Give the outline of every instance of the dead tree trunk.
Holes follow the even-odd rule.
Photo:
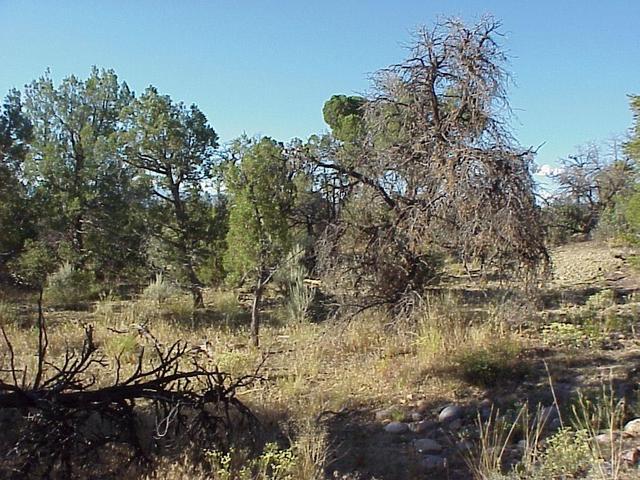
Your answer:
[[[260,310],[265,286],[267,282],[266,276],[263,269],[259,275],[258,281],[254,290],[254,296],[252,304],[250,333],[251,331],[251,339],[254,346],[259,347]]]

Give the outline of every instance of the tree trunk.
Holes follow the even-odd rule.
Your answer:
[[[79,269],[83,269],[85,265],[86,258],[85,257],[84,242],[83,221],[82,214],[78,214],[74,220],[72,228],[73,228],[72,235],[72,244],[74,251],[77,255],[77,257],[74,261],[74,267]]]
[[[179,187],[170,177],[170,188],[172,195],[172,201],[177,224],[179,232],[178,242],[180,253],[182,257],[181,262],[189,281],[189,289],[192,295],[195,308],[204,308],[202,292],[202,284],[197,275],[192,261],[189,234],[189,221],[187,212],[185,210],[183,201],[180,195]]]
[[[188,265],[188,270],[190,285],[190,290],[192,295],[195,308],[204,308],[204,304],[202,292],[202,287],[201,283],[197,277],[190,261]]]
[[[259,347],[259,338],[260,316],[260,309],[264,286],[263,280],[261,275],[258,281],[254,293],[251,316],[251,339],[254,346]]]

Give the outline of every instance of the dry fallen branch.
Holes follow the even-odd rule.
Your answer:
[[[48,358],[45,321],[40,309],[36,371],[29,377],[27,367],[17,368],[15,350],[5,329],[1,330],[7,352],[8,366],[2,366],[0,377],[0,415],[11,420],[11,428],[0,437],[4,455],[0,469],[0,475],[15,478],[77,478],[82,469],[102,462],[102,468],[114,475],[122,473],[133,463],[146,461],[160,446],[165,450],[183,439],[224,449],[234,432],[234,426],[245,425],[252,430],[258,424],[251,412],[237,397],[238,392],[248,387],[259,378],[260,365],[253,373],[237,378],[219,370],[200,364],[190,345],[180,340],[166,347],[155,341],[152,352],[139,351],[133,371],[126,374],[120,355],[115,360],[115,378],[109,386],[98,386],[98,377],[107,374],[108,361],[95,344],[93,327],[85,325],[83,345],[77,350],[67,348],[60,363],[52,363]],[[154,425],[145,437],[140,428],[145,423]]]

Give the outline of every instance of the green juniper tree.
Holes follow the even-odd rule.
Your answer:
[[[366,101],[363,97],[357,96],[334,95],[323,105],[323,116],[326,123],[331,127],[333,136],[342,142],[355,142],[362,139],[365,133],[364,112]]]
[[[131,168],[124,164],[118,154],[117,134],[122,111],[134,98],[126,83],[120,83],[113,70],[99,70],[94,67],[86,81],[71,75],[56,86],[48,73],[26,87],[25,109],[33,128],[33,138],[29,154],[26,173],[41,211],[38,228],[40,236],[54,239],[63,259],[69,261],[77,268],[83,268],[90,264],[95,271],[117,270],[139,259],[141,233],[135,229],[140,225],[136,220],[142,199]]]
[[[630,177],[634,184],[634,191],[631,193],[618,199],[616,208],[621,214],[623,224],[618,226],[618,230],[632,243],[636,244],[640,243],[640,192],[637,175],[638,162],[640,162],[640,95],[630,95],[630,106],[633,113],[634,123],[630,131],[629,141],[624,146],[625,152],[631,160],[635,169],[635,175]]]
[[[630,95],[630,103],[634,118],[634,125],[631,130],[631,137],[629,141],[625,146],[626,153],[637,162],[640,162],[640,95]]]
[[[194,105],[187,107],[182,103],[174,103],[169,96],[159,94],[155,87],[149,87],[142,96],[134,101],[124,117],[125,125],[122,136],[125,162],[145,173],[151,182],[151,190],[156,202],[151,210],[156,226],[151,232],[168,253],[167,259],[172,258],[179,274],[188,285],[196,307],[203,307],[202,289],[203,283],[197,274],[197,267],[207,235],[205,210],[209,207],[203,198],[203,184],[213,176],[214,155],[218,137],[202,112]]]
[[[253,141],[243,139],[237,142],[233,149],[238,161],[230,163],[226,171],[225,179],[231,202],[227,240],[228,249],[224,258],[224,265],[231,278],[236,280],[245,279],[253,283],[253,299],[251,321],[251,335],[253,343],[257,346],[259,342],[260,310],[264,290],[277,268],[285,261],[292,245],[292,231],[289,227],[288,215],[294,202],[295,194],[294,184],[283,146],[268,137]]]
[[[31,124],[25,116],[23,111],[20,93],[14,90],[8,94],[0,111],[0,265],[13,258],[20,249],[25,239],[33,235],[33,221],[32,212],[29,207],[28,194],[23,178],[24,162],[32,132]]]

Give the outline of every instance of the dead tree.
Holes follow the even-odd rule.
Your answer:
[[[446,20],[431,28],[422,28],[415,35],[407,60],[380,71],[373,78],[373,90],[364,107],[365,137],[358,145],[349,145],[348,151],[339,147],[317,156],[315,163],[325,174],[350,178],[338,218],[326,231],[320,247],[319,260],[325,283],[360,308],[381,304],[399,304],[437,279],[439,255],[452,255],[466,263],[477,261],[526,276],[545,270],[548,261],[539,209],[536,205],[531,172],[533,150],[520,148],[509,132],[507,121],[510,112],[506,92],[508,77],[505,67],[506,57],[498,41],[500,24],[488,17],[474,26],[469,27],[456,20]]]
[[[200,363],[191,346],[180,340],[166,347],[154,340],[151,352],[140,351],[132,371],[125,375],[120,355],[115,360],[115,375],[111,385],[97,387],[98,377],[107,374],[108,360],[95,344],[93,327],[85,326],[83,343],[80,349],[67,348],[60,365],[49,361],[46,325],[41,310],[38,325],[39,335],[35,373],[27,372],[27,366],[17,366],[14,347],[4,328],[1,329],[5,346],[3,360],[6,364],[0,367],[0,414],[5,418],[0,443],[3,447],[0,475],[5,478],[83,478],[81,473],[88,470],[114,476],[122,475],[133,465],[147,462],[157,450],[148,445],[154,442],[165,449],[182,438],[194,443],[220,448],[227,446],[235,427],[243,424],[251,429],[257,425],[255,418],[247,407],[236,397],[236,393],[256,380],[258,372],[235,379],[216,368],[209,368]],[[140,427],[144,419],[153,419],[155,426],[145,439]]]
[[[559,239],[571,235],[588,236],[597,225],[603,212],[613,209],[619,197],[629,193],[634,189],[635,177],[632,159],[622,153],[619,145],[621,140],[613,136],[606,151],[593,142],[578,148],[577,153],[560,160],[560,167],[549,176],[557,185],[555,192],[548,200],[548,206],[546,210],[548,227],[553,235]]]

